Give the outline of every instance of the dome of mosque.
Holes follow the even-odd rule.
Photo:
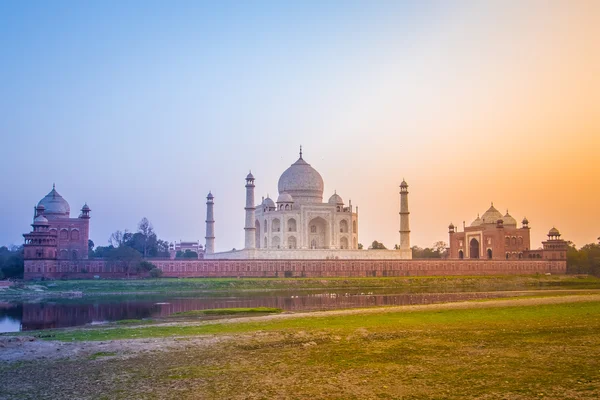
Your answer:
[[[49,220],[42,215],[38,215],[34,220],[34,225],[47,225]]]
[[[329,198],[328,203],[331,205],[343,205],[344,203],[342,198],[336,193],[335,193]]]
[[[479,215],[478,215],[476,219],[471,223],[470,227],[480,226],[483,222]]]
[[[60,217],[64,217],[68,218],[70,215],[70,207],[68,203],[56,190],[54,185],[52,191],[45,196],[38,204],[38,207],[43,206],[44,208],[44,215],[47,217],[57,218]]]
[[[283,192],[278,196],[277,203],[291,203],[294,201],[291,195],[286,192]]]
[[[560,234],[559,230],[554,227],[549,231],[548,236],[560,236]]]
[[[517,221],[508,213],[508,209],[506,213],[502,218],[505,226],[506,225],[517,225]]]
[[[282,174],[278,182],[278,190],[280,194],[285,192],[291,195],[297,201],[309,203],[318,203],[322,202],[324,187],[324,183],[321,175],[302,158],[302,153],[300,153],[300,158],[286,170]]]
[[[267,207],[274,208],[276,207],[275,202],[269,197],[267,197],[263,200],[262,205]]]
[[[492,202],[492,204],[489,209],[485,212],[481,218],[482,219],[482,223],[487,224],[496,224],[498,220],[504,219],[501,213],[494,207]]]

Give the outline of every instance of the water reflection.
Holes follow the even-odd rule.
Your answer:
[[[197,297],[174,297],[162,296],[139,298],[133,297],[115,300],[106,299],[100,300],[90,300],[83,298],[72,300],[60,300],[37,303],[0,303],[0,332],[25,331],[76,326],[107,321],[115,321],[127,319],[162,318],[176,312],[217,308],[252,307],[274,307],[296,312],[361,307],[426,304],[467,300],[504,297],[519,295],[519,292],[444,293],[414,293],[392,294],[356,293],[315,293],[283,294],[279,292],[272,294],[224,296],[220,295]]]

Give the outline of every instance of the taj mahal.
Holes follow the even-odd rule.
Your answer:
[[[269,197],[263,198],[260,204],[255,204],[255,178],[251,172],[246,177],[245,226],[245,249],[214,253],[215,238],[214,199],[212,192],[207,195],[206,242],[204,259],[363,259],[367,258],[388,259],[411,259],[408,201],[408,185],[404,180],[400,186],[401,207],[400,214],[400,249],[369,251],[359,249],[358,240],[358,207],[353,207],[350,200],[346,206],[341,195],[335,192],[324,202],[324,182],[320,173],[304,160],[301,147],[299,159],[283,172],[278,181],[278,196],[276,202]]]

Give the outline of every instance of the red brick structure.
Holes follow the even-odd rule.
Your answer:
[[[155,259],[150,261],[163,271],[163,277],[340,277],[432,276],[449,275],[503,275],[547,273],[563,275],[566,271],[566,261],[545,259],[501,260],[460,260],[438,259],[403,260],[250,260],[187,260]],[[123,278],[127,276],[124,266],[102,260],[25,260],[25,279],[41,279],[84,278],[91,279],[97,276],[103,278]]]
[[[91,210],[85,203],[78,218],[70,218],[70,207],[67,201],[58,193],[53,185],[52,191],[42,199],[34,209],[34,216],[33,231],[24,235],[25,239],[24,251],[25,259],[47,259],[76,260],[88,258],[89,223]]]
[[[492,205],[481,217],[477,216],[470,226],[464,228],[464,232],[459,232],[452,223],[449,227],[449,258],[454,259],[520,260],[525,259],[539,259],[566,260],[566,242],[560,240],[560,233],[554,227],[549,234],[549,241],[543,242],[543,249],[532,251],[530,244],[530,227],[527,218],[523,219],[521,228],[517,228],[517,221],[507,212],[504,216]]]

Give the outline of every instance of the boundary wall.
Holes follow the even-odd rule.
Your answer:
[[[280,260],[186,260],[148,259],[163,272],[163,277],[280,277],[371,277],[416,276],[467,275],[500,275],[557,274],[566,274],[566,260],[466,260],[444,259],[382,260]],[[53,260],[25,260],[24,279],[66,279],[123,278],[127,277],[126,266],[103,260]]]

